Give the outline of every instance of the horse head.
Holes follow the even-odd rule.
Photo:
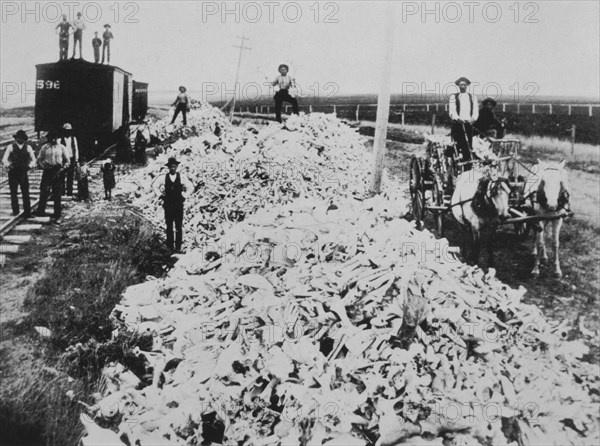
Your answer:
[[[508,180],[505,178],[499,177],[495,179],[491,179],[488,188],[488,192],[486,193],[486,197],[496,210],[497,216],[501,219],[505,219],[509,217],[509,198],[511,190]]]
[[[565,208],[569,202],[569,193],[566,172],[564,169],[565,163],[565,159],[559,163],[546,164],[539,162],[540,170],[539,175],[540,179],[537,191],[537,201],[541,207],[549,211],[554,212]]]

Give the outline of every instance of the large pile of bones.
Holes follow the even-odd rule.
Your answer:
[[[250,445],[371,445],[426,444],[437,445],[598,444],[598,373],[594,368],[578,359],[588,351],[581,341],[566,341],[564,324],[548,322],[537,308],[520,302],[526,289],[513,290],[488,273],[458,261],[445,240],[437,240],[400,217],[406,204],[396,196],[363,197],[369,170],[348,161],[369,163],[354,142],[343,148],[353,137],[331,116],[294,117],[286,129],[270,126],[258,132],[229,128],[225,141],[202,143],[209,135],[179,142],[167,155],[177,152],[193,181],[205,181],[196,194],[203,201],[209,181],[194,176],[203,172],[190,160],[247,157],[255,187],[247,177],[220,184],[201,206],[189,199],[188,230],[205,229],[166,277],[128,288],[112,314],[117,329],[140,332],[152,337],[152,348],[134,352],[146,359],[147,375],[137,376],[119,364],[108,365],[104,372],[105,395],[81,417],[89,432],[82,444],[196,445],[205,444]],[[256,158],[304,160],[328,156],[356,169],[339,173],[339,184],[332,187],[307,180],[287,190],[273,176],[261,180]],[[157,205],[144,190],[136,201],[147,201],[143,211],[154,219]],[[309,153],[286,153],[284,148],[297,145]],[[228,212],[242,209],[244,218],[232,219]],[[214,228],[203,228],[201,221],[213,221]],[[156,172],[164,159],[147,169]]]

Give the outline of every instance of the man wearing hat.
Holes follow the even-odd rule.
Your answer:
[[[504,134],[504,124],[496,119],[493,109],[497,104],[495,100],[491,98],[486,98],[482,103],[482,107],[479,111],[479,116],[477,120],[474,124],[476,131],[483,136],[495,138],[503,138]]]
[[[186,92],[187,91],[185,86],[179,86],[179,93],[176,98],[176,99],[172,105],[174,107],[176,107],[171,122],[172,125],[180,112],[182,113],[184,126],[187,126],[187,113],[190,109],[190,101],[189,97]]]
[[[75,169],[78,163],[79,157],[78,143],[76,138],[73,134],[71,123],[65,123],[63,126],[63,135],[60,139],[60,142],[65,148],[70,161],[69,166],[65,171],[65,181],[62,188],[62,195],[73,196],[73,185]]]
[[[62,178],[63,169],[69,167],[69,159],[66,148],[58,142],[59,135],[58,132],[52,131],[47,133],[46,137],[47,143],[43,146],[38,155],[37,162],[38,166],[43,169],[42,177],[40,185],[40,197],[36,215],[41,216],[45,216],[45,208],[51,191],[54,204],[54,217],[57,221],[61,216],[61,191],[63,176]]]
[[[174,247],[176,252],[180,252],[182,245],[182,225],[183,221],[184,201],[194,190],[193,186],[186,176],[177,171],[179,163],[175,158],[170,157],[166,165],[168,168],[168,173],[160,176],[153,182],[152,186],[155,193],[162,201],[163,205],[166,225],[166,232],[167,246],[171,251]],[[173,232],[173,225],[175,225],[175,238]]]
[[[281,110],[283,102],[287,102],[291,104],[293,109],[293,114],[298,114],[298,100],[290,94],[290,89],[296,89],[296,84],[295,79],[288,75],[289,67],[285,63],[278,66],[279,75],[271,82],[272,86],[278,86],[278,91],[274,94],[276,119],[280,123],[282,122],[281,115]]]
[[[108,65],[110,62],[110,42],[114,37],[111,31],[110,32],[111,25],[107,24],[104,25],[105,30],[103,34],[102,62],[100,63],[104,63],[105,58],[105,54],[106,52],[107,60]]]
[[[35,167],[36,159],[32,146],[28,143],[28,137],[24,130],[19,130],[13,135],[14,141],[6,150],[3,157],[2,162],[5,167],[8,171],[8,179],[11,197],[11,201],[12,211],[15,216],[19,214],[18,190],[19,186],[21,189],[25,219],[31,217],[29,190],[28,169]]]
[[[476,95],[467,92],[467,88],[471,83],[469,79],[462,77],[454,81],[459,88],[460,92],[451,95],[449,101],[449,113],[452,120],[451,135],[459,150],[462,156],[463,161],[470,161],[472,158],[472,153],[473,123],[478,119],[479,111]],[[470,170],[472,166],[470,163],[465,165],[465,170]]]
[[[63,13],[62,20],[55,28],[55,30],[60,30],[58,31],[59,37],[59,60],[67,60],[68,56],[69,36],[69,31],[73,26],[67,19],[67,15]]]

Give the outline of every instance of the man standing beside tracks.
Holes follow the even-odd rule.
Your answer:
[[[174,247],[176,252],[181,252],[182,242],[182,229],[184,205],[185,198],[191,194],[194,188],[186,176],[176,171],[180,163],[174,158],[170,157],[166,165],[168,168],[169,172],[156,178],[152,185],[155,194],[162,198],[166,225],[167,246],[172,252]],[[175,225],[175,244],[174,242],[173,225]]]
[[[462,77],[454,82],[459,88],[460,92],[451,95],[449,101],[449,113],[452,120],[451,135],[461,155],[463,161],[472,161],[472,156],[471,152],[473,133],[473,123],[478,119],[479,111],[476,95],[467,92],[467,88],[471,83],[469,79]],[[470,170],[473,164],[469,163],[465,165],[465,170]]]
[[[11,197],[11,201],[12,211],[15,216],[19,214],[18,189],[20,186],[21,190],[25,218],[31,218],[29,189],[28,170],[36,165],[36,157],[31,145],[27,142],[28,137],[25,131],[19,130],[13,136],[15,140],[6,150],[2,162],[4,166],[8,169],[8,179]]]
[[[72,127],[70,123],[65,123],[63,126],[63,136],[60,140],[60,142],[66,149],[67,154],[69,158],[69,166],[65,172],[65,180],[61,194],[71,196],[73,195],[73,186],[75,169],[78,163],[79,157],[79,153],[78,142],[73,133]]]
[[[294,95],[290,95],[290,89],[296,90],[295,79],[288,75],[289,69],[288,65],[282,63],[278,68],[279,74],[272,83],[273,86],[276,86],[280,89],[274,94],[276,119],[280,123],[282,122],[281,115],[281,111],[283,102],[287,102],[291,104],[293,109],[293,113],[297,115],[299,113],[298,108],[298,102]]]
[[[58,132],[48,132],[46,136],[47,144],[44,145],[40,151],[37,161],[38,166],[43,169],[42,177],[40,185],[40,198],[38,207],[36,213],[37,216],[45,216],[45,208],[51,191],[54,204],[54,217],[57,222],[61,215],[61,190],[63,179],[63,169],[69,167],[69,159],[66,148],[58,142]]]

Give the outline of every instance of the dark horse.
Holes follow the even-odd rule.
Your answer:
[[[486,173],[479,170],[473,170],[465,172],[458,177],[456,185],[451,202],[453,214],[458,222],[466,229],[468,236],[467,245],[470,249],[470,253],[467,257],[470,262],[478,264],[481,249],[482,233],[485,231],[490,233],[487,240],[489,264],[493,264],[493,239],[500,221],[508,217],[510,188],[507,179],[499,177],[497,167],[492,165]]]

